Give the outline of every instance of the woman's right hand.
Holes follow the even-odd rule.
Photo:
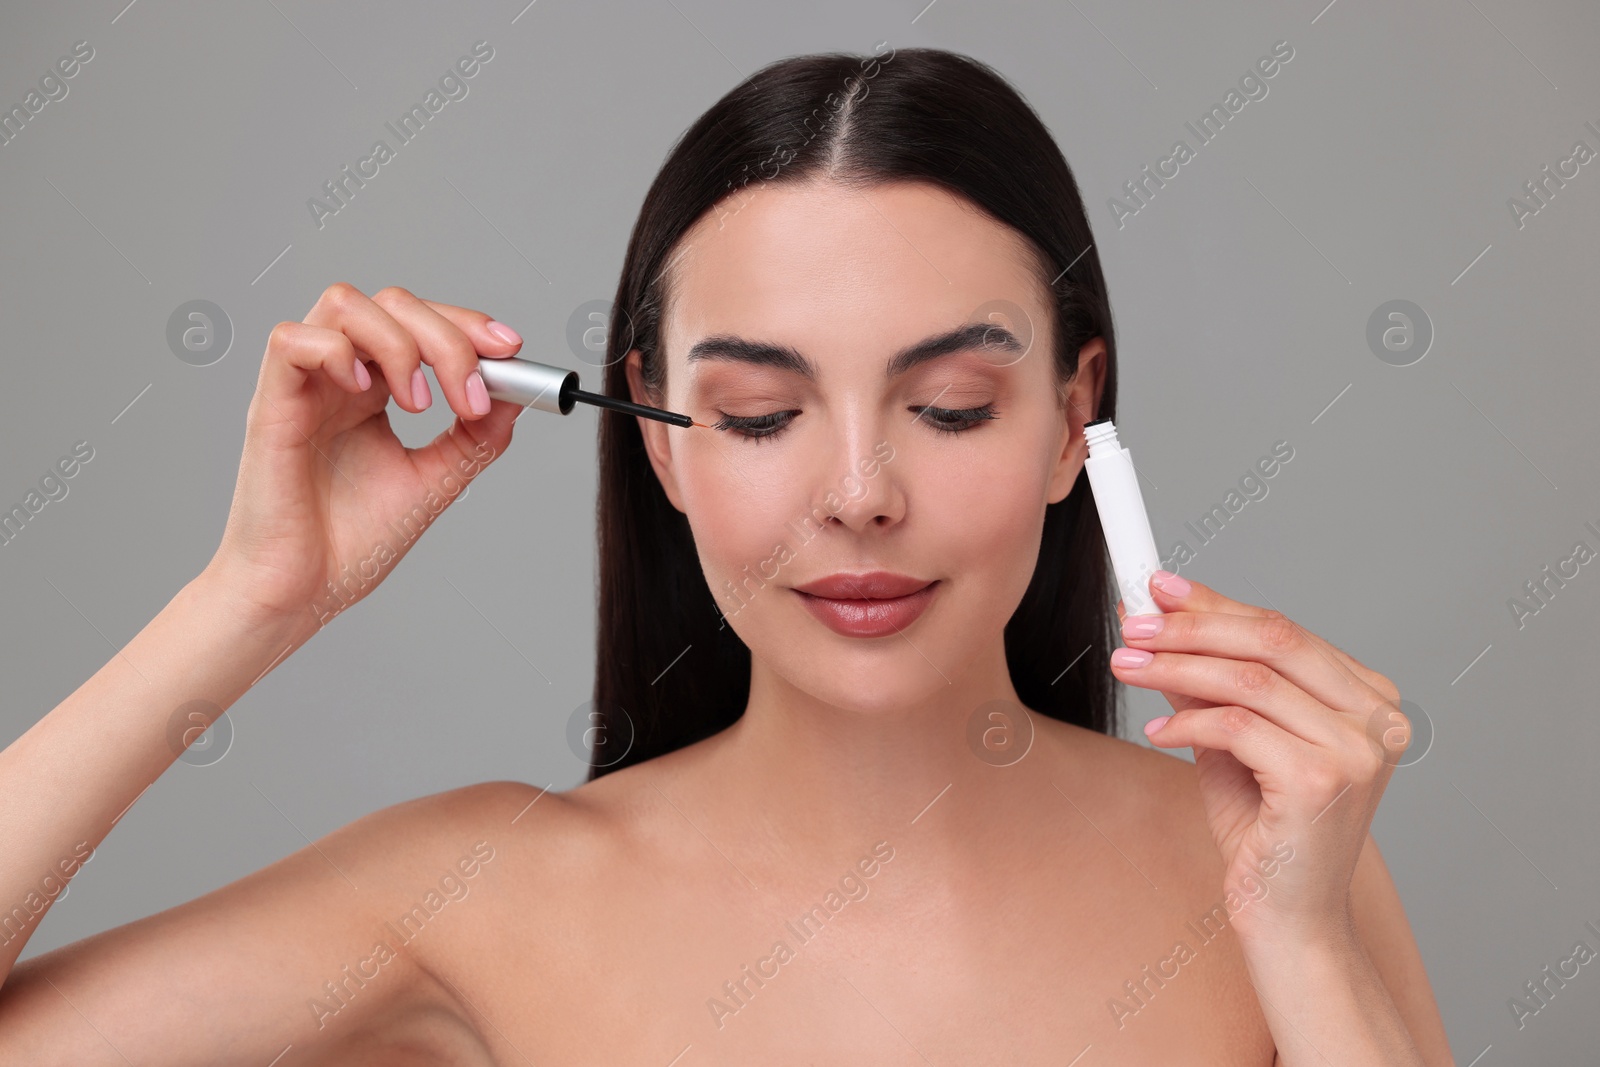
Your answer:
[[[271,332],[248,416],[243,452],[233,500],[221,544],[207,571],[233,593],[272,617],[304,613],[321,623],[375,588],[428,524],[465,488],[466,483],[505,450],[521,405],[490,399],[477,368],[478,357],[509,356],[521,347],[515,333],[481,312],[421,299],[402,288],[386,287],[369,298],[349,284],[337,283],[326,289],[302,323],[280,322]],[[388,422],[387,405],[391,395],[404,411],[422,412],[432,399],[420,364],[431,366],[457,419],[428,445],[410,450],[401,444]]]

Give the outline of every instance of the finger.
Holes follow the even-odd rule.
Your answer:
[[[1264,664],[1315,699],[1334,710],[1367,715],[1384,702],[1385,697],[1361,680],[1352,681],[1351,673],[1331,660],[1315,645],[1307,631],[1281,615],[1255,616],[1184,610],[1123,620],[1122,636],[1129,646],[1152,651],[1179,651],[1240,661],[1254,661]],[[1139,632],[1153,627],[1158,629],[1153,635]]]
[[[1126,666],[1129,650],[1117,650],[1110,662],[1115,675],[1130,684],[1196,698],[1211,706],[1238,705],[1258,713],[1286,731],[1315,744],[1334,747],[1347,742],[1348,723],[1340,720],[1335,712],[1261,662],[1169,651],[1155,652],[1152,659],[1144,666]]]
[[[1158,570],[1150,581],[1149,590],[1163,612],[1179,610],[1208,611],[1258,618],[1288,618],[1279,611],[1250,604],[1230,598],[1199,582],[1183,578],[1169,571]],[[1383,693],[1394,688],[1387,678],[1367,667],[1321,637],[1300,626],[1301,632],[1334,664],[1374,691]]]
[[[491,407],[487,389],[478,370],[478,355],[472,340],[456,324],[439,313],[426,302],[401,287],[391,285],[373,295],[373,302],[384,309],[412,335],[418,345],[422,361],[432,367],[450,407],[464,420],[474,421],[488,414]]]
[[[488,415],[469,422],[458,417],[427,445],[408,450],[426,484],[439,486],[453,496],[504,452],[510,441],[513,426],[522,409],[513,403],[496,403]]]
[[[1189,747],[1218,749],[1230,753],[1242,764],[1260,774],[1264,797],[1269,790],[1288,795],[1295,791],[1289,787],[1299,779],[1294,769],[1319,758],[1303,741],[1252,710],[1238,705],[1219,705],[1176,712],[1153,730],[1147,729],[1152,744],[1164,748]]]
[[[358,369],[357,354],[348,337],[339,331],[288,321],[280,323],[271,331],[258,385],[269,397],[287,398],[302,388],[313,375],[324,375],[347,392],[362,393],[371,385],[371,377],[364,377]]]
[[[1182,710],[1190,708],[1210,706],[1207,701],[1195,697],[1169,691],[1162,691],[1162,695],[1174,711]],[[1119,622],[1125,622],[1127,615],[1124,598],[1119,598],[1116,604],[1116,610]],[[1124,633],[1124,642],[1128,638]],[[1160,615],[1152,617],[1160,618]]]
[[[1188,695],[1166,691],[1160,691],[1174,713],[1179,711],[1213,706],[1210,702]]]
[[[421,370],[421,353],[413,336],[383,308],[348,283],[335,283],[324,292],[304,321],[308,324],[337,330],[345,334],[362,358],[376,363],[396,402],[405,410],[419,413],[431,404],[431,395]]]
[[[1208,611],[1258,617],[1266,615],[1268,610],[1227,597],[1209,586],[1165,570],[1156,570],[1147,587],[1165,612],[1170,604],[1172,610]]]
[[[1169,692],[1162,692],[1163,696],[1175,711],[1193,707],[1207,706],[1205,701],[1181,694]],[[1120,597],[1116,603],[1116,610],[1119,622],[1124,621],[1127,616],[1124,600]]]
[[[482,312],[449,304],[424,299],[422,303],[452,323],[466,335],[480,355],[495,358],[514,354],[523,344],[520,334]]]

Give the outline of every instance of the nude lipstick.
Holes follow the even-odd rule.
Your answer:
[[[884,571],[876,571],[859,574],[834,574],[793,588],[809,611],[828,628],[843,636],[869,638],[893,635],[909,627],[927,608],[939,583]]]

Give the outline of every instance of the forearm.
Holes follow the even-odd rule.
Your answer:
[[[1310,944],[1246,942],[1244,957],[1278,1051],[1278,1063],[1285,1067],[1370,1067],[1427,1067],[1389,994],[1351,924],[1347,933]]]
[[[241,696],[269,667],[316,632],[314,619],[265,617],[246,608],[243,599],[228,594],[208,570],[187,584],[128,644],[89,679],[0,754],[0,962],[2,982],[45,913],[83,861],[125,811],[199,733]],[[203,721],[186,719],[189,711],[200,711]]]

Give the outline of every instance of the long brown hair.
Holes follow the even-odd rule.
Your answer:
[[[644,378],[660,396],[667,368],[659,333],[673,250],[686,230],[726,197],[731,204],[748,182],[842,181],[861,188],[902,180],[936,182],[1026,236],[1053,304],[1054,361],[1059,385],[1076,375],[1080,346],[1102,337],[1108,354],[1101,403],[1092,417],[1115,417],[1116,348],[1108,296],[1080,194],[1069,166],[1038,115],[994,69],[965,55],[925,47],[873,55],[813,54],[778,60],[748,77],[708,109],[674,145],[647,193],[629,241],[607,335],[605,393],[628,398],[624,358],[632,347],[641,351]],[[687,518],[670,503],[649,461],[636,417],[602,410],[599,437],[597,672],[591,721],[607,742],[592,753],[589,779],[694,743],[735,723],[748,701],[750,651],[723,618],[699,563]],[[1104,733],[1117,732],[1116,688],[1107,664],[1117,631],[1106,551],[1085,473],[1081,472],[1068,497],[1047,507],[1040,552],[1032,580],[1003,634],[1010,677],[1023,704],[1038,713]]]

